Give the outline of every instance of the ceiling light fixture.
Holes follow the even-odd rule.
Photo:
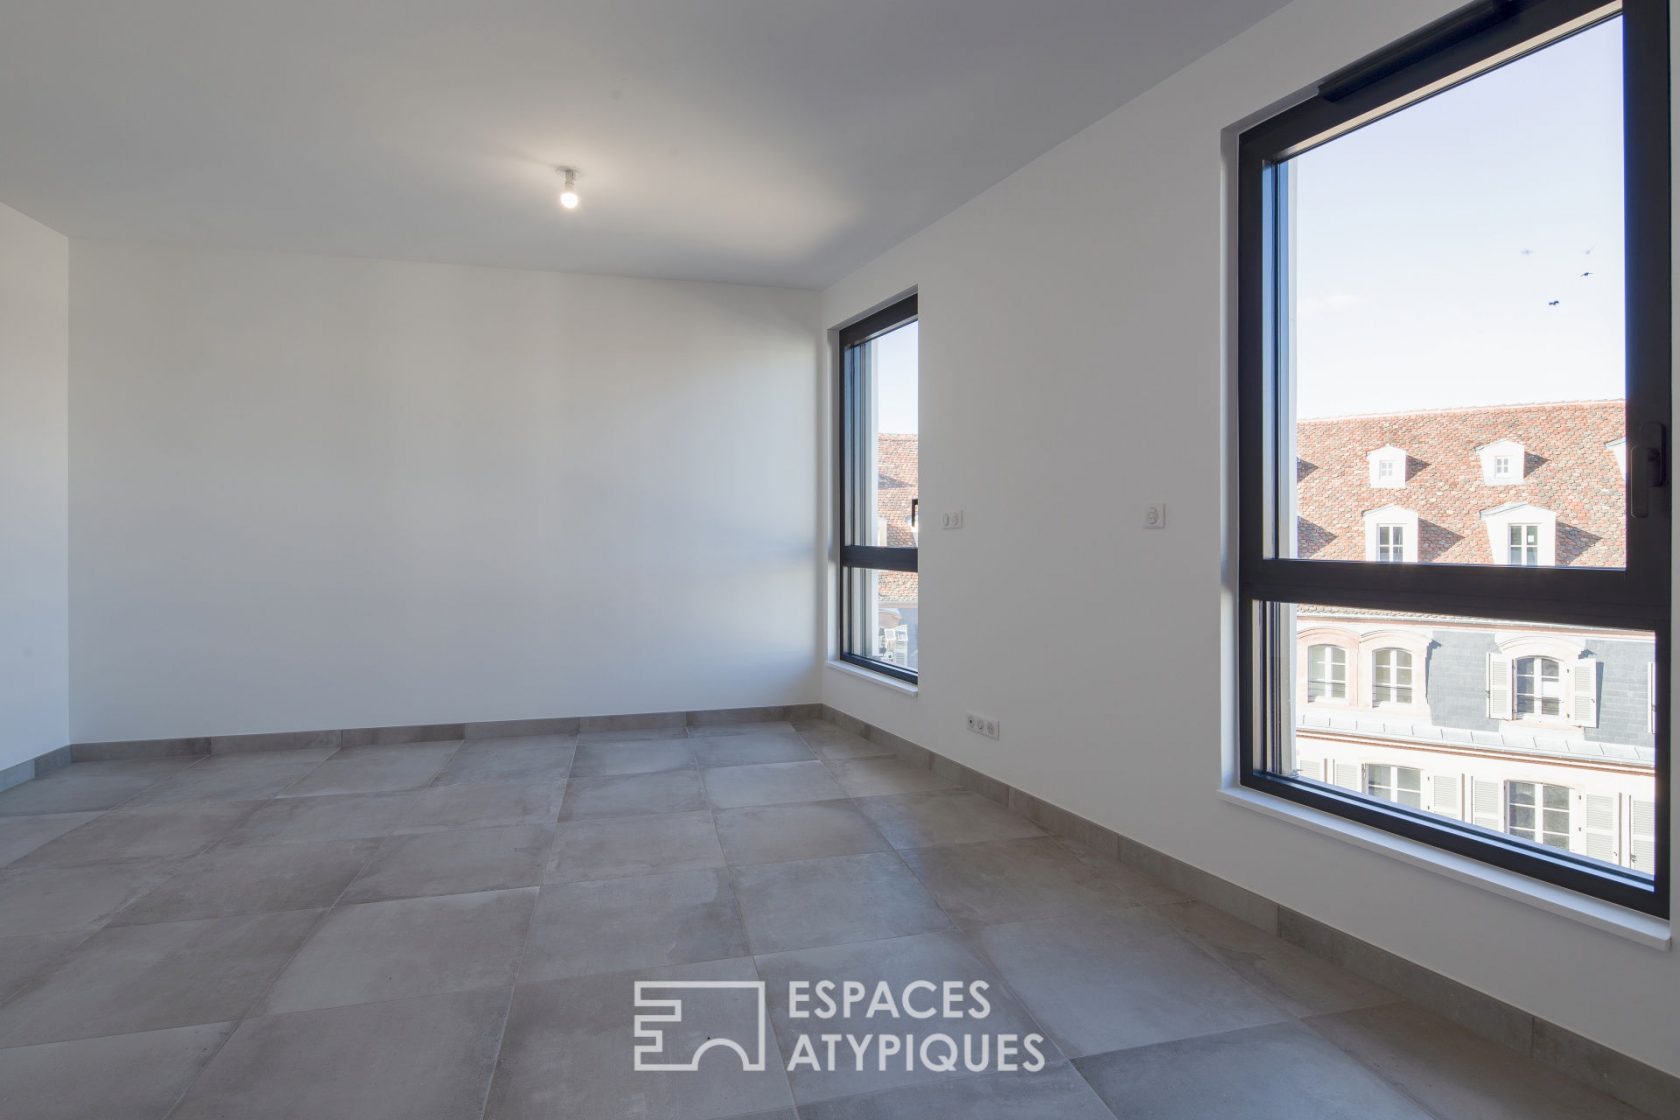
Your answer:
[[[558,202],[561,207],[568,210],[574,210],[578,207],[580,199],[575,187],[576,175],[575,169],[564,167],[556,168],[557,173],[563,176],[563,187],[558,196]]]

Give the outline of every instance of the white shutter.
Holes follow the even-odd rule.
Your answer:
[[[1510,657],[1496,653],[1489,653],[1487,664],[1487,716],[1492,719],[1507,720],[1512,719],[1512,665]]]
[[[1334,765],[1334,784],[1341,787],[1357,792],[1363,792],[1361,780],[1361,768],[1359,764],[1337,761]]]
[[[1296,776],[1316,781],[1322,781],[1324,774],[1324,765],[1322,759],[1303,756],[1298,753],[1295,759],[1294,770]]]
[[[1589,857],[1611,863],[1618,863],[1618,848],[1617,795],[1587,794],[1580,796],[1577,819],[1582,821],[1580,850]]]
[[[1503,814],[1501,802],[1501,783],[1497,781],[1473,778],[1471,782],[1472,791],[1471,820],[1476,825],[1498,831],[1503,829]]]
[[[1654,802],[1630,797],[1628,803],[1629,829],[1629,865],[1632,869],[1654,875],[1656,844],[1656,818]]]
[[[1598,724],[1599,662],[1594,658],[1585,656],[1572,664],[1572,710],[1571,721],[1578,726],[1595,728]]]
[[[1436,774],[1431,776],[1429,810],[1435,813],[1461,820],[1462,781],[1459,774]]]

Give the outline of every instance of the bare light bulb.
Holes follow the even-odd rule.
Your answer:
[[[561,207],[568,210],[573,210],[578,207],[580,199],[575,187],[575,170],[563,167],[560,171],[564,178],[563,188],[558,197],[558,202]]]

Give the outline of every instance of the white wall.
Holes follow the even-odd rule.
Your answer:
[[[67,452],[68,242],[63,236],[9,208],[0,205],[0,771],[67,743]]]
[[[283,255],[181,251],[76,240],[72,247],[71,736],[79,741],[774,704],[817,700],[816,522],[817,296],[808,292]]]
[[[932,526],[942,510],[966,509],[966,528],[922,534],[921,694],[914,699],[830,669],[823,678],[826,702],[1269,897],[1671,1072],[1680,1072],[1680,954],[1660,952],[1224,803],[1216,796],[1231,753],[1231,526],[1226,488],[1230,443],[1229,130],[1330,72],[1442,14],[1457,0],[1299,0],[829,289],[822,317],[830,327],[912,286],[920,287],[922,500]],[[965,732],[962,714],[971,709],[1003,721],[997,744]],[[1169,504],[1167,530],[1143,531],[1140,509],[1153,500]]]

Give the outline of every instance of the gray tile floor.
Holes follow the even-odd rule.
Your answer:
[[[0,794],[0,1112],[7,1120],[200,1118],[414,1120],[647,1118],[793,1120],[1257,1118],[1619,1118],[1638,1114],[1121,865],[1093,855],[830,724],[769,724],[79,764]],[[917,1063],[785,1069],[812,1020],[795,1020],[787,981],[988,983],[989,1012],[983,1020],[834,1018],[819,1031],[981,1045],[1000,1033],[1045,1035],[1043,1071],[938,1074]],[[733,981],[768,980],[767,1070],[746,1074],[732,1058],[689,1072],[633,1072],[632,981]],[[717,1035],[750,1036],[757,1013],[725,1000],[669,1028],[673,1053]]]

